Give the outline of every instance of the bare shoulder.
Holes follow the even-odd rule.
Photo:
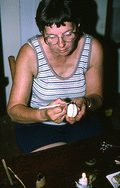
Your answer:
[[[94,64],[95,65],[97,65],[100,64],[98,65],[102,64],[103,60],[103,49],[102,45],[99,40],[98,40],[95,38],[93,38],[92,48],[91,55],[90,65],[92,66]]]
[[[29,67],[29,71],[30,69],[34,75],[35,73],[37,68],[36,55],[35,51],[34,50],[30,45],[26,43],[26,44],[23,45],[19,51],[16,61],[17,66],[22,67],[27,67],[25,66]]]
[[[18,57],[22,55],[22,56],[27,58],[28,57],[33,58],[31,57],[35,56],[35,52],[33,48],[28,44],[27,43],[23,45],[20,49],[18,55]]]
[[[98,39],[94,38],[93,39],[93,44],[92,48],[95,50],[102,51],[103,49],[102,45]]]

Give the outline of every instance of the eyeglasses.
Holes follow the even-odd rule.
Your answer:
[[[63,33],[61,37],[64,42],[71,42],[75,40],[77,35],[76,36],[76,32],[65,32],[67,33]],[[48,45],[54,45],[58,44],[59,39],[58,35],[49,35],[49,36],[44,38],[45,43]]]

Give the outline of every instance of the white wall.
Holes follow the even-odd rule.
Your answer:
[[[2,0],[0,1],[1,15],[1,21],[2,33],[3,51],[4,65],[5,73],[5,77],[8,77],[9,83],[7,87],[6,88],[6,102],[8,102],[12,83],[11,75],[8,62],[8,58],[10,55],[14,55],[16,57],[21,46],[25,43],[26,43],[27,39],[32,36],[39,32],[35,23],[35,15],[38,4],[41,1],[39,0]]]
[[[22,45],[26,43],[28,39],[29,38],[35,35],[35,34],[39,34],[39,31],[35,22],[36,10],[40,1],[41,0],[20,0],[20,16],[21,32],[21,43]]]
[[[16,57],[17,54],[20,47],[20,29],[19,4],[19,0],[3,0],[0,2],[1,6],[1,21],[2,35],[3,49],[3,53],[5,77],[8,77],[9,81],[9,85],[6,88],[6,100],[8,101],[9,96],[12,83],[10,70],[9,67],[8,60],[8,56],[13,55]]]
[[[98,33],[104,36],[105,32],[106,18],[107,8],[107,4],[108,0],[95,0],[96,4],[97,2],[98,10],[97,8],[98,16],[98,22],[96,28],[97,33]]]

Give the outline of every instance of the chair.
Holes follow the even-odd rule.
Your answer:
[[[9,56],[8,59],[11,73],[12,78],[12,82],[14,79],[15,71],[16,65],[16,61],[14,56]],[[15,124],[9,120],[10,122],[8,123],[13,124],[13,130],[15,128]],[[23,154],[20,148],[19,149],[20,155],[24,155]],[[15,142],[16,144],[16,139]],[[14,134],[14,133],[13,132],[13,134]]]
[[[9,56],[8,59],[11,73],[12,78],[12,82],[14,80],[15,70],[16,65],[16,61],[14,56]]]

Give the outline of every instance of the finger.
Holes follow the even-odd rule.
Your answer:
[[[80,121],[81,118],[85,115],[85,111],[80,111],[76,117],[76,121]]]
[[[70,123],[71,124],[72,124],[76,121],[75,118],[69,117],[67,114],[66,117],[66,121]]]
[[[64,118],[65,120],[65,115],[63,116],[61,116],[57,118],[54,122],[58,124],[61,124],[59,123],[63,122]]]
[[[86,110],[86,105],[84,104],[82,104],[81,109],[80,111],[84,113]]]
[[[60,106],[65,106],[66,104],[67,103],[60,98],[58,98],[55,102],[58,104],[60,104]]]

